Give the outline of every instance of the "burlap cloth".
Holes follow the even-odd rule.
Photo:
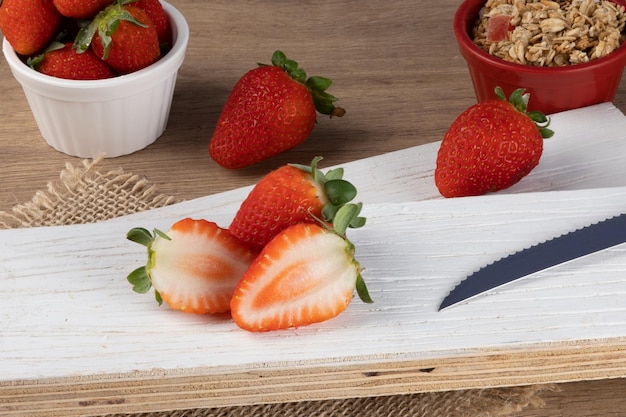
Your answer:
[[[114,417],[246,417],[252,416],[317,417],[484,417],[511,416],[529,407],[539,408],[544,405],[540,393],[556,389],[554,385],[535,385],[529,386],[412,394],[380,397],[259,405],[135,414],[115,414]],[[96,222],[175,203],[182,200],[162,194],[146,178],[118,169],[103,174],[94,169],[99,159],[91,161],[86,160],[78,167],[68,163],[58,179],[49,183],[47,189],[37,192],[31,201],[17,205],[9,212],[0,212],[0,228],[10,228],[61,225]]]

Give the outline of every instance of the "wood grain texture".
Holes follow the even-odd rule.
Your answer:
[[[180,72],[168,129],[156,143],[136,154],[103,161],[99,169],[120,168],[147,176],[164,193],[192,199],[251,184],[267,171],[286,162],[306,162],[319,153],[325,156],[324,164],[333,165],[440,140],[453,118],[475,100],[465,64],[457,51],[451,29],[452,16],[460,0],[443,0],[436,2],[315,1],[250,3],[239,1],[170,0],[187,17],[192,34],[187,57]],[[335,81],[331,89],[349,113],[342,119],[320,119],[313,136],[302,146],[265,163],[238,172],[225,171],[210,161],[205,150],[224,100],[237,77],[260,61],[267,61],[274,50],[280,48],[296,59],[309,73],[327,76]],[[7,415],[20,415],[8,407],[8,401],[35,402],[34,394],[49,393],[48,397],[39,397],[39,415],[55,415],[55,407],[66,407],[79,416],[89,406],[91,411],[144,410],[147,404],[163,407],[203,403],[202,396],[212,389],[190,375],[172,380],[158,376],[141,388],[141,375],[114,376],[100,381],[41,381],[31,384],[17,384],[0,397],[0,409]],[[0,179],[0,211],[29,200],[68,163],[78,161],[48,148],[40,136],[18,83],[13,79],[4,59],[0,59]],[[523,416],[623,416],[626,382],[611,380],[563,384],[562,391],[547,396],[548,406],[542,411],[530,411]],[[379,379],[389,385],[358,392],[358,387],[372,385],[372,374],[346,376],[342,384],[356,395],[425,389],[424,384],[443,389],[443,385],[431,384],[432,373],[414,371],[433,367],[429,361],[409,364],[413,372],[399,372],[397,381],[387,375]],[[285,401],[298,396],[299,387],[270,396],[254,391],[254,386],[243,389],[242,402]],[[580,350],[581,358],[591,355],[590,365],[577,377],[590,380],[612,376],[594,371],[595,354],[605,347],[593,346]],[[626,110],[626,80],[622,81],[614,102],[618,109]],[[471,383],[491,385],[498,376],[476,373]],[[561,353],[548,351],[529,362],[536,367]],[[597,361],[607,369],[613,359],[619,372],[624,357],[619,350],[609,362]],[[550,187],[548,177],[536,176],[534,186]],[[245,381],[264,381],[265,373],[241,377]],[[570,381],[578,371],[565,368],[561,371]],[[609,171],[601,170],[603,181],[616,181]],[[613,166],[619,163],[620,153],[613,153]],[[424,185],[428,176],[411,179]],[[530,365],[523,363],[510,365],[513,370]],[[332,388],[341,384],[342,376],[336,376]],[[462,371],[465,361],[450,366]],[[189,397],[179,403],[173,402],[184,393]],[[503,384],[513,382],[499,375]],[[22,415],[37,415],[23,409]],[[562,357],[579,351],[576,347]],[[282,378],[295,379],[288,372]],[[160,394],[166,401],[154,401]],[[144,392],[130,391],[129,385]],[[470,359],[468,367],[477,365]],[[353,383],[362,378],[362,385]],[[518,191],[525,190],[521,182]]]
[[[619,247],[491,293],[481,298],[438,314],[438,302],[465,274],[512,251],[613,214],[626,205],[626,187],[531,193],[409,203],[372,204],[364,209],[369,221],[367,229],[352,231],[375,305],[354,302],[348,312],[328,322],[295,330],[255,335],[240,330],[226,317],[195,317],[157,308],[152,298],[133,295],[123,277],[145,258],[144,250],[119,238],[139,221],[151,228],[189,213],[225,222],[236,205],[235,191],[96,224],[0,231],[0,258],[3,292],[11,295],[12,303],[4,304],[0,313],[6,320],[0,350],[3,366],[0,394],[9,405],[10,415],[47,415],[124,410],[157,410],[177,404],[193,407],[221,406],[286,400],[335,398],[610,378],[626,377],[626,328],[622,271],[626,268],[624,252]],[[352,163],[365,171],[378,157]],[[195,403],[187,389],[191,384],[200,396]]]
[[[492,291],[477,299],[442,312],[436,312],[441,298],[470,272],[513,251],[610,216],[626,205],[626,188],[561,191],[421,202],[371,205],[363,210],[369,221],[368,228],[351,231],[375,304],[354,303],[349,313],[323,324],[291,331],[254,335],[241,331],[226,317],[188,316],[165,310],[161,316],[151,296],[139,297],[130,291],[124,276],[145,261],[145,249],[124,239],[125,232],[138,223],[135,216],[89,225],[7,230],[0,232],[2,292],[11,295],[12,303],[0,306],[0,313],[5,319],[2,354],[4,366],[2,380],[63,377],[69,373],[78,376],[147,371],[153,367],[169,370],[203,368],[280,368],[282,363],[309,365],[451,357],[482,349],[514,349],[523,353],[521,346],[546,343],[564,344],[626,337],[626,323],[621,302],[626,291],[620,272],[626,268],[623,248],[617,247]],[[155,211],[140,224],[149,228],[174,222],[170,206]],[[205,211],[206,218],[222,220],[211,208],[226,206],[218,194],[211,199],[196,200],[196,212]],[[367,343],[349,344],[367,332]]]
[[[341,2],[265,2],[257,7],[243,1],[171,1],[186,17],[190,26],[190,41],[186,58],[180,71],[167,130],[157,142],[140,153],[105,161],[101,168],[123,166],[146,176],[160,187],[163,193],[188,198],[195,198],[252,183],[267,171],[287,162],[306,161],[321,153],[331,165],[428,142],[439,139],[455,115],[474,100],[472,87],[463,60],[455,49],[451,28],[452,15],[457,6],[455,1],[437,3],[436,7],[419,7],[410,2],[389,6],[383,3],[351,1]],[[312,136],[300,147],[254,167],[235,172],[222,169],[209,158],[207,146],[222,106],[230,90],[240,76],[259,62],[269,62],[274,49],[280,49],[298,61],[308,74],[326,76],[335,81],[329,91],[340,99],[339,104],[348,111],[342,119],[321,117]],[[16,185],[0,190],[0,209],[9,209],[15,203],[30,199],[34,191],[45,186],[47,180],[56,176],[70,158],[50,149],[40,136],[19,86],[12,77],[5,61],[0,59],[0,78],[3,84],[2,97],[12,104],[1,109],[3,143],[0,157],[1,173],[13,173]],[[432,57],[433,45],[456,52],[443,68]],[[430,101],[443,89],[450,90],[454,100],[449,97]]]
[[[546,403],[541,409],[531,408],[522,412],[516,413],[510,417],[622,417],[626,408],[626,379],[607,379],[601,380],[561,384],[557,385],[557,390],[541,394]]]

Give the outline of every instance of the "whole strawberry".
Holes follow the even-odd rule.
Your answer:
[[[0,0],[0,29],[5,37],[16,53],[23,55],[31,55],[41,50],[52,41],[61,23],[62,17],[54,6],[52,0]]]
[[[171,27],[169,21],[161,3],[159,0],[138,0],[133,3],[133,5],[143,9],[150,18],[154,24],[157,32],[158,38],[162,48],[168,49],[171,45],[172,39]]]
[[[102,9],[113,2],[115,0],[53,0],[53,2],[58,11],[64,16],[73,18],[84,19],[92,18]]]
[[[101,60],[88,50],[80,54],[74,49],[71,42],[64,43],[53,42],[49,48],[42,54],[28,60],[28,65],[40,72],[47,75],[59,78],[77,80],[93,80],[110,78],[115,76],[114,72]]]
[[[154,24],[145,11],[131,4],[126,4],[127,0],[118,0],[117,2],[105,8],[84,28],[80,31],[74,42],[74,46],[79,53],[84,51],[91,47],[95,54],[103,60],[112,68],[120,73],[130,73],[145,68],[158,60],[161,56],[158,37]]]
[[[478,103],[465,111],[454,121],[444,137],[437,155],[435,181],[440,193],[445,197],[473,196],[508,188],[526,176],[538,163],[543,150],[543,139],[553,136],[553,132],[547,128],[549,121],[541,112],[526,112],[530,94],[525,94],[523,89],[514,90],[508,102],[502,90],[499,86],[495,91],[499,98]]]
[[[299,68],[296,62],[288,59],[280,50],[273,53],[271,66],[263,65],[246,73],[233,88],[218,120],[216,128],[209,145],[210,156],[221,166],[232,169],[241,168],[254,164],[298,145],[308,138],[316,122],[316,110],[322,114],[333,116],[342,116],[346,111],[333,105],[337,98],[327,93],[326,89],[332,84],[331,80],[321,77],[311,77],[307,79],[305,71]]]
[[[300,223],[316,223],[322,220],[332,223],[338,210],[356,196],[357,190],[352,184],[342,178],[344,172],[340,167],[324,174],[316,167],[321,157],[315,157],[310,166],[296,165],[285,165],[269,173],[258,182],[242,203],[229,227],[230,234],[253,247],[259,249],[263,247],[279,233],[287,227]]]

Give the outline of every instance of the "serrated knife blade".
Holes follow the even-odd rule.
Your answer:
[[[440,305],[439,311],[521,278],[526,277],[593,253],[619,245],[626,242],[626,214],[621,214],[567,233],[514,253],[485,266],[477,271],[469,275],[454,288],[444,299]]]

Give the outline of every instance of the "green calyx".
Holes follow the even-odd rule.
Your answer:
[[[133,291],[143,294],[148,292],[152,287],[152,282],[149,271],[153,262],[153,257],[152,244],[157,236],[165,239],[170,240],[169,236],[157,229],[154,229],[154,234],[150,233],[147,229],[139,227],[131,229],[127,234],[127,239],[129,240],[147,247],[148,251],[148,261],[147,265],[141,266],[130,273],[127,277],[128,282],[132,285]],[[156,301],[160,305],[164,302],[159,292],[155,288],[154,292]]]
[[[287,58],[285,54],[277,49],[272,56],[272,65],[282,69],[296,81],[306,86],[310,93],[316,109],[319,113],[326,115],[340,117],[345,114],[345,109],[333,105],[339,99],[326,91],[332,84],[332,80],[318,76],[312,76],[308,78],[306,73],[303,69],[299,68],[297,62]],[[265,64],[258,64],[262,66]]]
[[[322,226],[343,238],[349,246],[351,251],[354,251],[354,246],[346,236],[347,228],[358,228],[363,227],[366,223],[366,218],[359,215],[362,209],[362,203],[349,203],[357,196],[357,190],[351,183],[343,179],[343,169],[341,168],[330,170],[325,174],[320,171],[317,167],[318,162],[324,158],[317,156],[312,161],[310,166],[294,164],[290,165],[311,174],[314,180],[318,183],[322,185],[329,201],[322,210],[323,219],[319,219],[315,215],[311,214]],[[366,303],[373,303],[364,280],[359,272],[356,282],[356,288],[359,298]]]
[[[118,1],[99,12],[93,20],[81,28],[75,39],[73,46],[78,53],[83,53],[89,48],[96,33],[99,35],[104,50],[102,58],[106,60],[109,55],[112,40],[112,36],[122,21],[127,21],[141,27],[148,27],[145,24],[135,19],[131,13],[123,8],[123,6],[137,0],[118,0]]]
[[[348,246],[348,250],[353,257],[355,248],[353,243],[346,237],[346,232],[349,227],[362,227],[366,222],[366,218],[359,216],[362,209],[362,203],[347,203],[337,210],[333,223],[330,225],[323,220],[315,217],[311,212],[311,214],[319,223],[321,226],[343,238]],[[365,282],[360,272],[360,267],[355,259],[358,273],[355,286],[358,295],[361,300],[366,303],[373,303]]]
[[[356,187],[348,181],[343,179],[344,172],[343,168],[338,168],[330,170],[325,174],[317,168],[317,163],[323,159],[321,156],[316,156],[312,161],[310,166],[295,164],[290,165],[311,174],[314,181],[322,186],[329,202],[322,208],[322,214],[323,220],[329,223],[335,224],[335,229],[340,210],[356,197],[357,193]],[[339,234],[344,235],[347,227],[355,228],[362,227],[365,223],[365,219],[357,216],[349,222],[348,222]]]
[[[57,50],[63,49],[65,45],[59,41],[55,40],[50,43],[46,49],[40,54],[35,56],[29,57],[26,62],[28,66],[37,71],[37,69],[44,59],[46,54],[51,52]]]
[[[63,30],[57,35],[51,43],[47,46],[43,52],[38,55],[27,58],[26,64],[33,69],[37,70],[39,66],[42,62],[47,54],[56,50],[64,49],[67,36],[67,30]],[[1,0],[0,1],[1,6]]]
[[[366,218],[359,216],[362,208],[362,203],[349,203],[344,205],[337,211],[334,222],[332,226],[333,231],[344,238],[352,250],[354,250],[354,244],[348,240],[345,234],[349,226],[350,227],[361,227],[366,223]],[[359,271],[357,276],[356,285],[357,294],[362,301],[366,303],[373,303],[365,282]]]
[[[536,111],[527,112],[528,104],[530,97],[530,93],[525,93],[525,89],[521,88],[515,90],[511,95],[508,100],[501,87],[495,87],[495,93],[499,99],[507,101],[514,106],[517,110],[526,115],[536,124],[541,134],[544,139],[552,137],[554,133],[551,129],[547,129],[551,121],[542,112]]]

